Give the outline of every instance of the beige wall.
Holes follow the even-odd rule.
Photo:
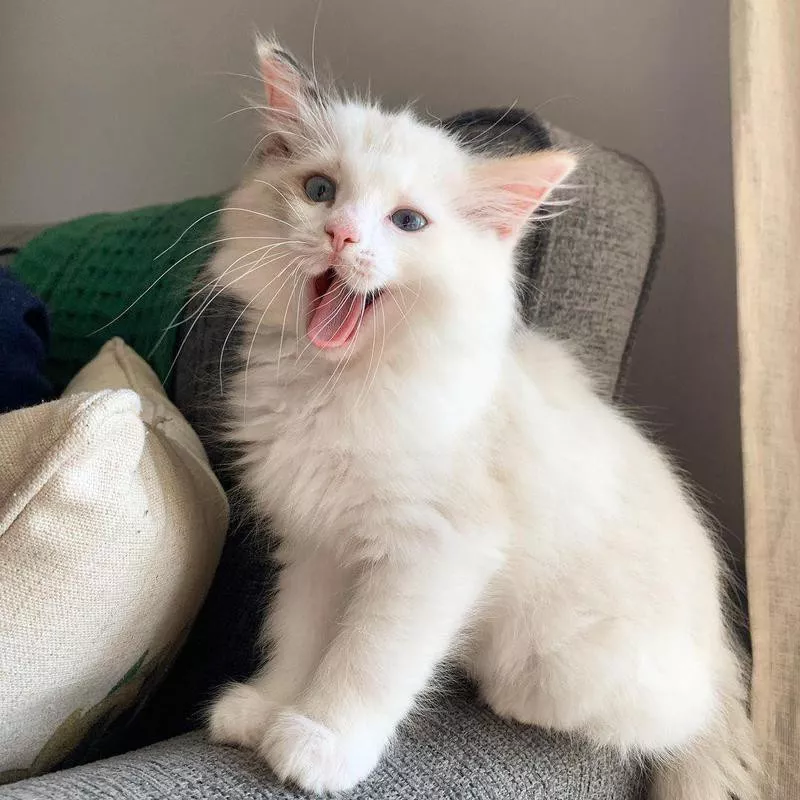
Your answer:
[[[727,3],[723,0],[515,0],[488,2],[484,0],[323,0],[317,36],[317,56],[346,81],[363,86],[370,78],[373,90],[394,102],[421,94],[423,106],[440,115],[474,105],[507,105],[517,98],[522,107],[538,108],[556,123],[641,158],[655,170],[662,185],[668,210],[668,242],[635,358],[629,395],[633,402],[645,407],[659,435],[678,453],[708,494],[714,511],[730,529],[741,529],[727,48]],[[222,189],[234,181],[254,139],[249,111],[220,122],[222,115],[239,107],[238,92],[257,83],[220,74],[251,71],[250,32],[275,28],[302,57],[309,53],[316,1],[308,0],[141,0],[126,3],[103,0],[5,0],[0,18],[0,222],[54,220],[96,210],[118,209]]]

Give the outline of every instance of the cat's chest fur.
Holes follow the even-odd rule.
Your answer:
[[[353,531],[375,531],[393,527],[410,527],[421,511],[434,516],[451,505],[452,494],[486,485],[485,461],[477,456],[484,444],[480,426],[462,425],[458,431],[448,429],[427,398],[425,386],[408,379],[386,380],[385,373],[368,384],[369,377],[353,371],[339,379],[334,391],[326,391],[325,385],[332,373],[323,365],[280,376],[273,359],[265,359],[249,367],[246,417],[240,410],[233,435],[243,446],[244,481],[262,512],[270,517],[282,539],[309,544],[320,544],[352,537]],[[243,376],[232,398],[232,407],[244,407]]]

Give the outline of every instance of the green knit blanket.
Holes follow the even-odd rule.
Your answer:
[[[215,196],[121,213],[96,214],[50,228],[32,240],[14,259],[13,272],[47,303],[51,316],[51,342],[47,373],[56,386],[62,389],[80,368],[92,359],[104,342],[114,336],[120,336],[149,362],[164,383],[168,384],[177,344],[178,326],[169,327],[186,315],[181,311],[200,268],[210,257],[220,198]]]

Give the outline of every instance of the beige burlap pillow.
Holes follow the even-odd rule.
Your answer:
[[[151,368],[118,338],[114,340],[78,375],[60,400],[0,416],[0,784],[44,772],[87,752],[113,720],[142,701],[164,673],[181,644],[205,596],[218,562],[228,522],[228,505],[198,439],[178,410],[169,402]]]

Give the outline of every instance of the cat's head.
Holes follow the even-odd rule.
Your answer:
[[[503,158],[478,157],[442,128],[419,121],[410,111],[386,112],[375,105],[324,90],[277,42],[260,40],[257,51],[266,94],[263,112],[265,122],[259,166],[230,199],[222,236],[230,243],[214,264],[222,282],[249,304],[264,326],[278,326],[310,341],[314,348],[335,359],[403,344],[404,336],[431,343],[451,339],[463,343],[507,336],[515,316],[513,250],[535,211],[576,164],[571,153],[549,151]]]

